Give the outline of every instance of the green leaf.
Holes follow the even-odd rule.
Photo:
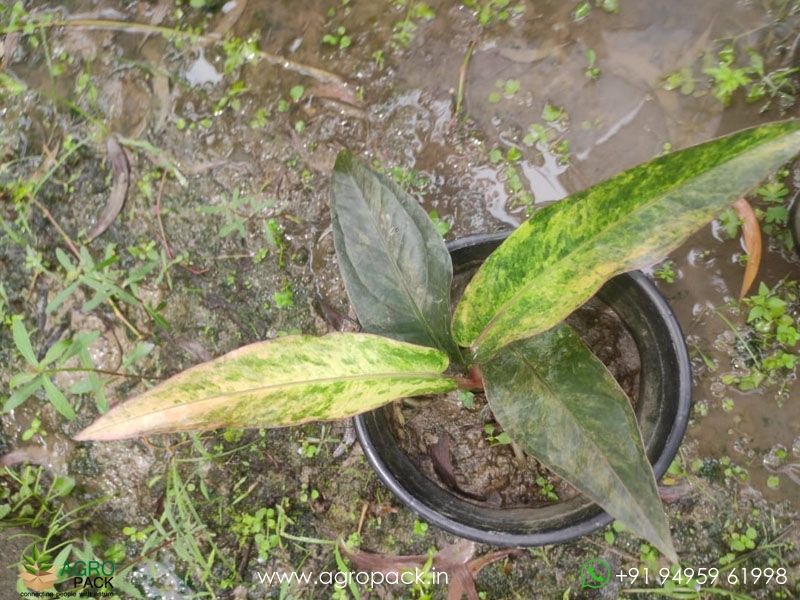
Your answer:
[[[48,398],[51,403],[61,415],[70,420],[75,419],[75,412],[62,392],[52,381],[47,375],[43,375],[41,380],[45,392]]]
[[[29,335],[22,321],[21,317],[15,316],[12,321],[12,333],[14,342],[18,350],[24,359],[32,366],[38,367],[39,363],[33,350]]]
[[[387,177],[370,169],[364,162],[343,151],[337,157],[332,179],[331,206],[334,243],[348,294],[364,330],[408,342],[438,348],[460,361],[460,354],[450,335],[449,295],[452,278],[452,266],[449,254],[438,231],[417,201]]]
[[[70,347],[71,343],[69,340],[60,340],[52,345],[47,352],[41,362],[42,365],[48,365],[61,357],[66,351]]]
[[[4,403],[3,408],[3,412],[8,412],[14,409],[41,388],[43,383],[43,376],[37,374],[36,378],[14,392]]]
[[[634,413],[624,392],[604,366],[584,345],[574,331],[565,323],[542,334],[507,346],[484,366],[483,373],[488,402],[496,419],[520,446],[599,505],[635,533],[653,543],[673,562],[678,562],[670,537],[668,522],[661,505],[653,472],[647,459]]]
[[[39,376],[39,374],[35,372],[26,371],[18,373],[10,377],[8,384],[8,388],[12,389],[16,388],[29,382]]]
[[[683,243],[690,236],[800,150],[800,121],[788,121],[752,129],[657,158],[541,210],[519,228],[489,257],[467,288],[453,318],[453,333],[458,344],[471,347],[476,360],[488,360],[504,345],[551,328],[591,297],[605,281],[620,273],[653,264]]]
[[[61,497],[69,495],[76,485],[76,480],[71,477],[67,476],[58,478],[55,480],[51,488],[51,493],[53,498]],[[48,556],[46,557],[42,557],[41,560],[49,560],[53,557]]]
[[[219,358],[189,369],[113,409],[76,436],[77,440],[107,440],[178,431],[199,430],[223,427],[254,428],[287,426],[309,421],[342,419],[375,408],[400,397],[449,391],[457,387],[454,381],[440,374],[448,367],[447,356],[437,350],[413,345],[367,334],[337,333],[318,338],[309,336],[288,336],[243,347]]]

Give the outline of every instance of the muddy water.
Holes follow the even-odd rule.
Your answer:
[[[282,68],[264,61],[224,73],[225,52],[219,44],[190,44],[180,49],[158,35],[67,27],[53,30],[50,42],[53,57],[64,51],[76,58],[63,75],[52,79],[41,50],[22,43],[5,69],[31,87],[71,99],[97,121],[89,124],[63,106],[31,101],[0,107],[4,121],[21,124],[0,138],[0,157],[39,156],[52,149],[52,126],[91,140],[91,165],[72,164],[74,191],[44,200],[71,236],[90,228],[106,197],[102,174],[103,136],[109,131],[153,144],[161,154],[128,149],[134,184],[121,217],[101,241],[125,247],[159,239],[163,223],[174,251],[187,253],[189,270],[174,268],[174,287],[153,284],[146,292],[166,302],[165,316],[176,329],[160,339],[153,363],[168,374],[211,355],[294,328],[319,334],[331,328],[314,304],[318,295],[343,313],[348,307],[333,255],[327,206],[328,177],[337,152],[344,147],[389,166],[412,168],[429,181],[420,201],[454,226],[448,237],[514,227],[525,218],[526,207],[511,203],[505,163],[490,160],[490,151],[519,150],[518,171],[536,206],[557,200],[670,148],[679,148],[780,116],[777,110],[744,103],[740,93],[726,109],[713,95],[702,73],[726,42],[733,43],[743,65],[746,46],[760,51],[769,70],[790,65],[799,24],[797,2],[661,1],[621,2],[619,15],[595,7],[583,21],[574,19],[575,3],[529,2],[523,15],[482,29],[470,9],[453,2],[430,2],[435,19],[415,19],[415,36],[407,49],[391,44],[393,28],[406,17],[406,7],[368,2],[238,0],[208,14],[184,6],[180,18],[171,2],[100,6],[94,2],[73,2],[70,14],[176,27],[190,24],[210,33],[253,36],[261,49],[329,72],[337,77],[313,76],[301,68]],[[694,355],[696,411],[683,449],[687,460],[714,461],[727,457],[748,470],[748,481],[730,485],[726,498],[738,498],[744,491],[800,510],[800,486],[782,474],[778,490],[766,486],[767,476],[800,458],[793,450],[800,435],[800,391],[795,383],[778,399],[773,387],[742,394],[719,380],[735,368],[729,328],[713,311],[738,294],[741,248],[709,227],[673,254],[679,280],[659,284],[678,314]],[[295,489],[298,478],[296,439],[276,435],[273,453],[287,471],[269,470],[275,488],[260,492],[272,502]],[[330,493],[332,506],[346,516],[362,498],[333,494],[337,487],[362,490],[364,485],[334,478],[311,462],[303,466],[303,479]],[[219,236],[226,219],[197,209],[229,207],[233,189],[252,195],[260,209],[244,213],[244,236]],[[800,276],[800,265],[791,253],[768,251],[759,278],[772,286],[786,275]],[[109,477],[101,493],[125,497],[125,487],[145,489],[147,460],[133,452],[129,478]],[[169,160],[188,180],[167,177],[161,197],[162,223],[155,219],[156,191],[152,171]],[[525,143],[532,123],[550,128],[554,143],[568,142],[569,161],[545,145]],[[664,90],[663,77],[687,66],[698,81],[690,94]],[[454,119],[453,108],[465,57],[472,42],[475,48],[465,73],[465,120]],[[23,312],[31,281],[4,274],[3,281]],[[353,525],[346,517],[336,521],[332,511],[316,536],[349,534]],[[285,244],[280,260],[266,233],[268,218],[279,224]],[[272,297],[289,282],[294,293],[295,308],[278,310]],[[51,432],[47,445],[68,454],[70,426]],[[96,90],[96,102],[75,86],[88,63]],[[352,43],[341,51],[321,41],[342,26]],[[25,273],[22,253],[2,255],[10,273]],[[43,221],[38,232],[48,249],[62,242]],[[18,439],[23,427],[10,415],[3,424],[6,437]],[[548,105],[564,111],[557,124],[548,125],[541,115]],[[595,52],[599,78],[586,78],[588,49]],[[234,80],[247,90],[220,104]],[[778,445],[787,449],[787,458],[777,465],[769,453]],[[303,98],[290,102],[290,88],[304,85]],[[742,325],[745,316],[724,312],[734,325]],[[151,508],[143,503],[139,521],[148,523]],[[265,261],[252,260],[266,246],[270,251]],[[261,108],[269,118],[252,126]],[[386,58],[384,67],[375,62],[378,50]],[[723,410],[724,398],[732,398],[732,410]],[[715,366],[705,367],[700,352]],[[28,409],[17,416],[30,420]]]

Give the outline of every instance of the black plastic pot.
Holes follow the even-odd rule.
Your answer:
[[[422,474],[401,449],[393,436],[385,408],[357,416],[355,421],[358,438],[369,462],[387,487],[408,507],[426,521],[463,538],[498,546],[536,546],[562,543],[585,535],[611,522],[612,518],[599,507],[584,496],[541,508],[496,508],[476,504],[440,487]],[[653,284],[640,272],[617,276],[605,285],[598,294],[599,299],[612,307],[628,328],[636,342],[642,362],[640,397],[636,410],[647,453],[658,479],[664,474],[677,452],[686,429],[691,403],[691,370],[683,336],[674,314]],[[507,237],[507,233],[472,236],[448,244],[456,274],[473,267],[484,259]]]

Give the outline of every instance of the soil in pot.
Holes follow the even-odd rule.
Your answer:
[[[454,392],[434,397],[402,400],[387,408],[394,435],[403,450],[422,473],[439,486],[456,493],[466,500],[498,508],[521,507],[537,508],[572,498],[579,494],[574,488],[513,444],[501,443],[497,440],[502,430],[494,419],[483,394],[476,393],[467,407]],[[613,310],[598,299],[593,299],[568,319],[585,343],[606,366],[629,397],[636,403],[639,397],[641,362],[634,338]],[[485,429],[494,428],[489,435]]]

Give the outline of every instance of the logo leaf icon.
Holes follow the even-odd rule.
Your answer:
[[[31,574],[34,575],[38,575],[38,573],[37,569],[27,565],[23,565],[26,571]]]

